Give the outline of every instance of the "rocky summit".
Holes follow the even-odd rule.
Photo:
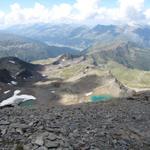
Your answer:
[[[56,16],[49,13],[49,9],[43,10],[47,7],[36,2],[34,9],[35,13],[32,13],[32,8],[27,9],[17,3],[11,6],[12,13],[8,14],[3,18],[6,14],[0,11],[0,22],[6,19],[5,27],[0,26],[0,150],[150,150],[150,58],[150,26],[145,26],[135,25],[132,20],[129,25],[107,25],[95,24],[101,17],[94,20],[95,16],[101,12],[96,5],[99,0],[93,0],[86,4],[90,6],[86,8],[79,20],[81,21],[84,15],[88,19],[85,24],[89,22],[91,25],[71,24],[61,24],[57,25],[48,23],[42,23],[42,16],[45,16],[49,20],[48,14],[53,17]],[[148,15],[144,17],[142,16],[148,13],[148,10],[142,13],[142,7],[132,7],[133,3],[123,6],[121,0],[119,0],[121,7],[114,10],[118,10],[114,14],[121,14],[127,10],[134,10],[128,14],[134,15],[129,20],[138,18],[138,11],[143,18],[148,18]],[[64,10],[67,15],[68,10],[76,14],[78,10],[77,7],[83,4],[83,0],[78,0],[73,6],[75,10],[70,7],[72,5],[60,4],[60,8],[56,5],[52,8],[53,12]],[[23,25],[8,26],[9,20],[15,14],[14,23],[21,18]],[[31,17],[29,14],[33,16],[26,24],[23,20]],[[62,20],[66,21],[65,15],[61,14]],[[39,14],[40,16],[40,24],[36,22]],[[94,19],[90,22],[90,15]],[[125,7],[121,13],[118,11]],[[127,22],[127,17],[126,20],[119,22]],[[93,5],[94,9],[89,9]],[[25,17],[26,12],[29,16]],[[41,15],[42,11],[45,15]],[[112,9],[109,13],[113,12]],[[89,13],[86,13],[87,9]],[[94,10],[94,13],[90,12]]]
[[[0,150],[150,150],[150,3],[146,0],[60,0],[1,0],[0,3]]]
[[[150,92],[144,92],[134,97],[129,98],[115,99],[110,101],[104,102],[81,104],[80,105],[64,106],[60,105],[60,106],[43,107],[23,108],[10,108],[0,109],[0,149],[17,150],[74,150],[126,150],[130,149],[135,150],[150,150]]]
[[[46,60],[42,60],[31,63],[27,63],[15,57],[9,57],[0,59],[0,113],[0,150],[73,150],[150,150],[150,112],[149,108],[150,102],[150,91],[146,91],[138,92],[124,84],[123,79],[119,80],[111,69],[109,70],[107,65],[98,66],[86,56],[80,56],[62,55],[56,58],[50,58]],[[146,72],[142,72],[143,76],[147,76]],[[106,100],[102,99],[104,98],[109,98]]]

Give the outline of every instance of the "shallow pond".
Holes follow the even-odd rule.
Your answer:
[[[29,100],[24,102],[23,102],[18,106],[25,107],[31,107],[35,105],[35,100]]]

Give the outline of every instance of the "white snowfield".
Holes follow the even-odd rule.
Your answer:
[[[13,64],[15,64],[15,61],[10,61],[12,60],[8,61]]]
[[[11,81],[12,86],[13,85],[17,85],[18,83],[14,81]]]
[[[93,92],[88,92],[90,93],[86,93],[85,96],[89,96],[93,94]]]
[[[37,98],[31,95],[17,95],[22,91],[18,90],[17,90],[15,91],[13,96],[5,100],[0,103],[0,107],[2,107],[10,105],[17,105],[21,103],[22,102],[24,102],[30,100],[34,100]]]
[[[11,91],[9,90],[7,91],[5,91],[4,94],[7,94]]]

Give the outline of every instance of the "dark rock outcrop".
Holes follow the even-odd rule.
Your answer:
[[[0,69],[0,82],[5,83],[10,83],[13,79],[10,74],[10,72],[6,69]]]
[[[12,81],[17,81],[17,82],[21,81],[25,79],[30,79],[32,77],[36,78],[40,78],[40,74],[38,73],[41,69],[42,71],[43,66],[39,65],[35,65],[21,60],[15,57],[8,57],[4,58],[1,58],[0,61],[0,82],[6,83],[10,83]]]

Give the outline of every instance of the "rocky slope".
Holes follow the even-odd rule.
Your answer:
[[[148,92],[146,93],[141,93],[135,97],[120,99],[115,99],[110,101],[97,103],[91,103],[79,105],[69,106],[60,106],[39,108],[10,108],[0,109],[0,149],[19,150],[46,150],[50,149],[57,150],[63,149],[61,150],[109,150],[124,150],[128,149],[137,150],[150,150],[150,140],[149,142],[150,134],[150,109],[149,111],[150,103],[150,93]]]
[[[57,150],[114,150],[124,150],[128,149],[139,150],[150,150],[149,132],[150,130],[150,113],[149,109],[150,99],[150,91],[145,92],[135,93],[115,78],[110,71],[107,71],[87,61],[85,57],[72,57],[67,55],[63,55],[55,59],[53,59],[48,63],[46,62],[44,66],[27,63],[17,58],[11,57],[0,59],[0,69],[1,73],[0,78],[0,102],[5,99],[10,98],[15,90],[20,90],[22,94],[29,94],[35,96],[36,100],[34,105],[7,107],[0,107],[0,149],[17,150],[46,150],[50,149]],[[89,103],[91,95],[105,94],[108,93],[115,97],[106,102],[93,103]],[[13,79],[17,84],[9,82]]]
[[[142,47],[135,43],[127,42],[113,41],[111,44],[111,42],[104,45],[102,42],[99,42],[91,47],[87,50],[87,55],[92,56],[95,60],[98,63],[96,64],[106,63],[110,60],[112,60],[129,68],[135,69],[145,70],[149,71],[150,70],[150,66],[148,65],[150,62],[149,55],[150,57],[150,52],[149,48],[146,48]]]
[[[91,101],[91,97],[95,95],[110,95],[113,97],[127,97],[134,94],[134,91],[125,86],[112,75],[111,71],[105,70],[103,70],[96,66],[88,62],[85,57],[77,57],[73,58],[64,55],[59,57],[54,60],[50,60],[49,65],[47,61],[42,61],[42,63],[46,63],[45,68],[41,73],[45,75],[46,76],[46,80],[37,82],[34,84],[36,88],[34,88],[34,93],[38,95],[39,99],[43,97],[46,104],[48,105],[52,99],[56,102],[66,105],[82,103]],[[43,90],[44,88],[45,94],[39,94],[40,93],[44,93],[39,91]]]
[[[0,77],[0,92],[1,96],[0,98],[0,102],[11,97],[14,91],[18,90],[21,91],[21,94],[27,94],[36,97],[36,103],[39,105],[44,105],[49,106],[59,104],[67,105],[83,103],[92,101],[93,96],[105,95],[109,95],[112,97],[127,97],[133,95],[134,91],[125,86],[112,75],[111,71],[103,70],[96,66],[87,62],[86,58],[82,56],[80,57],[68,55],[63,55],[59,57],[54,59],[50,63],[43,66],[41,65],[35,65],[28,63],[24,62],[17,58],[11,57],[0,59],[0,68],[2,73]]]
[[[42,65],[36,65],[29,63],[26,62],[21,60],[16,57],[4,57],[6,58],[1,58],[0,60],[0,64],[1,76],[5,79],[7,78],[9,81],[4,80],[6,82],[3,83],[9,83],[10,79],[12,80],[10,81],[15,81],[17,82],[25,80],[32,78],[36,76],[38,77],[38,71],[41,70],[42,70]],[[0,80],[0,82],[3,82],[3,80],[2,80]]]
[[[42,65],[36,65],[29,63],[26,62],[19,59],[15,57],[8,57],[4,58],[1,58],[0,61],[0,102],[1,102],[6,99],[10,98],[15,90],[18,90],[22,88],[25,90],[24,88],[23,88],[25,84],[30,84],[40,80],[43,78],[41,74],[38,72],[40,71],[44,68],[43,67]]]

